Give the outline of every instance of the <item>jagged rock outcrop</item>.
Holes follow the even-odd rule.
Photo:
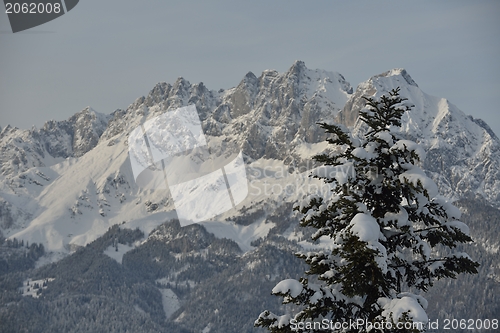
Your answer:
[[[97,112],[88,107],[74,115],[67,120],[61,121],[50,120],[40,129],[34,127],[30,130],[24,130],[7,126],[0,133],[0,174],[4,176],[14,176],[31,168],[49,166],[69,157],[81,157],[96,146],[108,123],[109,116]]]
[[[401,88],[401,95],[409,100],[414,106],[411,111],[406,113],[402,119],[401,135],[422,145],[427,153],[427,157],[423,165],[441,189],[441,193],[456,199],[467,197],[484,196],[493,206],[500,207],[500,142],[488,125],[483,121],[466,115],[454,105],[444,98],[434,97],[423,92],[404,69],[394,69],[376,76],[360,84],[343,109],[337,117],[337,121],[352,129],[356,133],[363,134],[364,125],[358,118],[359,112],[365,105],[365,97],[380,96],[397,87]]]

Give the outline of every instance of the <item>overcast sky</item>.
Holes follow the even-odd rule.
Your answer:
[[[22,128],[39,127],[49,119],[63,120],[87,106],[107,114],[118,108],[125,108],[137,98],[148,93],[157,82],[164,81],[172,83],[181,75],[192,83],[203,82],[210,90],[235,87],[249,70],[258,76],[265,69],[287,70],[295,60],[303,60],[308,68],[318,68],[341,73],[355,87],[372,76],[393,68],[404,67],[425,93],[448,99],[466,113],[485,120],[500,137],[500,108],[497,100],[500,95],[500,1],[259,1],[203,1],[113,0],[82,0],[75,8],[60,18],[26,31],[12,34],[5,11],[0,11],[0,127],[9,124]]]

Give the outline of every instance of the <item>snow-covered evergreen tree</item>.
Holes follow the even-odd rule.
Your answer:
[[[471,242],[468,227],[459,221],[461,212],[438,193],[437,187],[419,166],[425,157],[424,151],[414,142],[399,138],[395,129],[401,125],[401,116],[412,108],[405,99],[399,96],[399,87],[378,99],[368,97],[366,106],[360,113],[361,120],[365,122],[368,129],[364,137],[356,138],[339,125],[319,124],[333,137],[327,140],[335,147],[335,154],[319,155],[314,158],[325,164],[312,173],[314,177],[322,179],[332,188],[327,196],[313,195],[294,208],[305,214],[300,225],[317,228],[312,240],[327,237],[331,239],[332,250],[307,251],[296,254],[311,267],[300,281],[290,279],[279,282],[271,292],[284,298],[283,303],[297,304],[299,312],[294,315],[277,315],[265,310],[254,324],[267,328],[272,332],[323,332],[419,332],[427,326],[426,301],[419,293],[425,291],[441,278],[453,278],[460,273],[477,273],[478,264],[466,254],[453,251],[457,244]]]

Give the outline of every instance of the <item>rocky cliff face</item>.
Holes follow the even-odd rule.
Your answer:
[[[23,130],[7,126],[0,131],[0,159],[1,163],[0,174],[7,177],[16,175],[33,167],[41,167],[50,166],[65,158],[82,156],[96,146],[107,125],[109,117],[99,113],[88,107],[64,121],[49,121],[40,129]]]
[[[479,196],[485,197],[491,204],[497,207],[500,203],[500,141],[485,122],[466,115],[454,105],[444,98],[434,97],[423,92],[404,69],[395,69],[373,77],[367,81],[360,84],[343,109],[337,117],[337,121],[349,127],[356,133],[363,133],[363,124],[358,118],[359,112],[365,105],[364,97],[378,97],[397,87],[401,87],[401,95],[409,100],[414,106],[411,111],[405,114],[402,121],[401,135],[422,145],[428,154],[423,166],[438,184],[442,193],[455,199]]]
[[[297,142],[315,143],[323,140],[325,136],[322,130],[317,127],[316,122],[332,119],[340,111],[352,92],[352,88],[341,74],[324,71],[307,69],[303,62],[297,61],[285,74],[270,70],[263,72],[258,78],[251,72],[247,73],[238,86],[229,90],[216,92],[207,89],[203,84],[191,84],[181,77],[172,85],[165,83],[158,83],[146,97],[139,98],[126,110],[118,110],[114,114],[101,140],[106,140],[123,131],[138,125],[140,121],[152,118],[166,111],[191,104],[195,104],[203,124],[205,134],[214,138],[213,152],[221,153],[221,147],[230,147],[243,150],[244,154],[253,159],[266,158],[285,159]]]

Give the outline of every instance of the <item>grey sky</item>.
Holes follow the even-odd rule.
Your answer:
[[[340,72],[354,86],[374,75],[396,67],[404,67],[426,93],[447,98],[466,113],[484,119],[500,136],[500,110],[497,101],[500,91],[500,1],[495,1],[192,1],[82,0],[71,12],[55,20],[25,32],[12,34],[4,11],[0,11],[0,127],[9,124],[24,128],[42,125],[48,119],[63,120],[89,105],[100,112],[109,113],[118,108],[125,108],[136,98],[146,94],[159,81],[173,83],[179,75],[193,83],[202,82],[210,89],[230,88],[238,84],[247,71],[251,71],[258,75],[265,69],[287,70],[295,60],[303,60],[308,68],[318,68]]]

